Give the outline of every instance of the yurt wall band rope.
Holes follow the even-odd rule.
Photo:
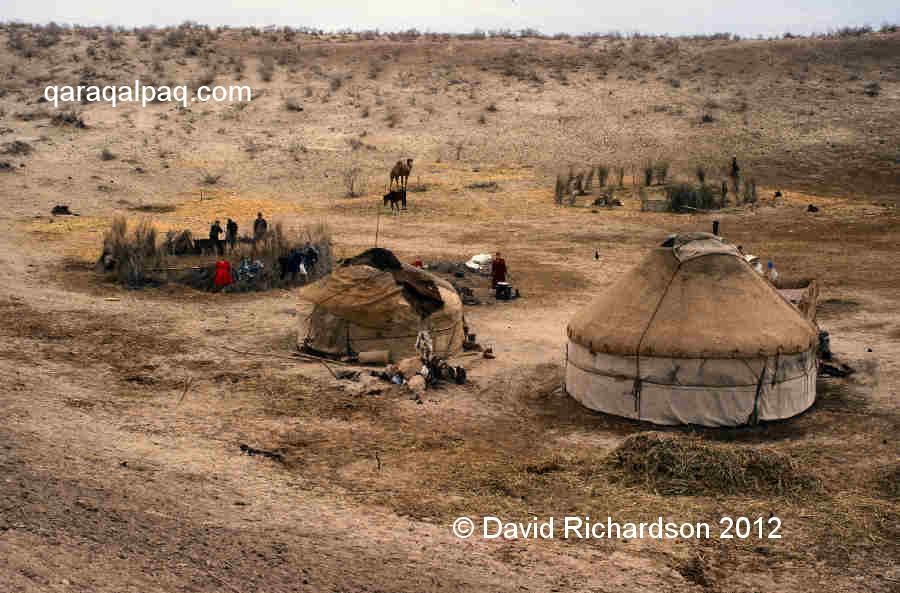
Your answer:
[[[695,384],[673,383],[661,381],[655,381],[648,379],[641,379],[641,385],[651,385],[683,390],[701,389],[706,390],[713,388],[718,389],[735,389],[751,387],[755,389],[758,384],[758,379],[752,383],[740,384],[722,384],[720,385],[708,383]],[[601,371],[594,368],[587,368],[567,358],[566,364],[571,366],[581,371],[592,375],[619,380],[635,380],[633,376]],[[790,377],[784,377],[781,383],[785,383],[809,376],[809,370],[804,370],[804,372]],[[756,377],[755,370],[752,375]],[[748,364],[747,367],[752,369]]]
[[[670,288],[682,265],[680,261],[678,265],[674,271],[664,290],[662,295],[656,306],[646,327],[642,333],[637,345],[635,354],[636,360],[636,374],[634,384],[633,395],[635,402],[635,412],[640,418],[640,404],[642,384],[640,365],[640,355],[642,344]]]
[[[758,424],[759,418],[759,414],[758,405],[767,368],[768,368],[768,358],[766,358],[758,380],[753,408],[747,424],[754,425]],[[777,375],[777,366],[776,371],[773,375]]]

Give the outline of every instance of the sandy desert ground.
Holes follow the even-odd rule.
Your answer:
[[[13,592],[286,591],[531,591],[886,592],[900,589],[900,405],[900,260],[900,151],[900,33],[878,33],[848,38],[771,40],[356,38],[195,29],[134,32],[91,30],[62,33],[5,26],[0,33],[0,148],[2,208],[0,227],[0,590]],[[832,351],[859,370],[847,380],[821,379],[816,405],[795,419],[736,429],[666,428],[714,444],[779,452],[796,461],[797,474],[818,486],[790,494],[750,488],[672,493],[626,479],[608,465],[608,455],[630,435],[660,428],[589,412],[565,395],[561,381],[567,319],[671,232],[710,229],[715,218],[726,238],[775,263],[783,277],[816,277],[821,285],[819,324],[832,334]],[[420,405],[398,386],[362,395],[315,364],[294,359],[297,320],[309,310],[291,290],[217,295],[168,284],[134,291],[109,282],[92,270],[113,217],[148,218],[161,230],[189,228],[203,235],[212,219],[233,217],[246,229],[257,210],[290,228],[326,223],[343,258],[378,243],[405,260],[463,261],[475,253],[502,251],[523,299],[467,307],[466,318],[497,359],[466,358],[470,382],[431,391]],[[487,514],[518,521],[572,515],[717,523],[721,516],[780,517],[782,540],[512,540],[453,537],[453,518]],[[759,203],[712,214],[642,213],[630,174],[648,160],[669,162],[671,178],[691,180],[698,164],[722,180],[733,155],[758,186]],[[56,108],[38,100],[47,84],[127,84],[136,77],[162,84],[248,84],[255,100],[238,104],[69,105]],[[628,168],[621,208],[553,205],[555,174],[591,164]],[[392,163],[413,157],[409,213],[378,215]],[[284,463],[242,454],[239,444],[281,452]],[[78,217],[50,217],[55,204],[68,204]],[[74,109],[85,129],[53,119]],[[349,177],[361,193],[347,198]]]

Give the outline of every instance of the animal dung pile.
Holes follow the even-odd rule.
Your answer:
[[[641,485],[665,495],[705,495],[709,493],[738,494],[798,494],[802,492],[819,490],[821,483],[817,477],[799,468],[794,459],[777,451],[730,444],[712,444],[701,438],[650,431],[629,436],[607,458],[607,463],[613,468],[620,471],[626,485]]]

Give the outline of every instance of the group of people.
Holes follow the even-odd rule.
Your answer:
[[[292,281],[296,281],[298,274],[307,278],[319,259],[319,254],[316,248],[307,240],[304,246],[292,248],[288,254],[278,258],[282,281],[290,274]],[[238,240],[238,224],[228,217],[225,229],[222,228],[220,220],[216,220],[210,227],[209,239],[220,256],[224,255],[226,242],[230,247],[231,252],[235,250]],[[216,262],[217,269],[214,283],[217,288],[221,288],[233,282],[231,264],[225,260]],[[268,231],[268,222],[260,211],[254,221],[252,242],[254,246],[265,238]],[[236,271],[238,276],[250,278],[254,277],[262,268],[262,262],[251,262],[245,259],[241,264],[241,268]],[[225,240],[220,239],[224,233]]]
[[[279,258],[279,262],[281,269],[281,279],[284,280],[289,273],[292,281],[296,281],[298,273],[307,278],[318,261],[319,257],[318,251],[308,240],[302,249],[292,248],[289,254]]]
[[[216,220],[210,227],[209,238],[215,247],[219,255],[224,255],[224,247],[226,242],[230,246],[230,250],[234,251],[238,238],[238,224],[228,217],[225,230],[222,229],[220,220]],[[264,238],[268,230],[268,224],[260,211],[253,224],[253,238],[254,244]],[[219,238],[224,232],[225,240],[223,241]]]

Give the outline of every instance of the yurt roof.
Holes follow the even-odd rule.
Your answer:
[[[426,317],[435,311],[446,307],[448,295],[455,296],[455,289],[446,281],[421,269],[399,262],[390,251],[382,249],[368,251],[345,261],[327,276],[299,290],[299,295],[302,299],[324,308],[339,318],[369,327],[386,327],[406,316],[397,311],[398,304],[404,302],[422,317]],[[439,287],[444,289],[444,296],[440,292]]]
[[[573,317],[567,329],[570,339],[596,353],[684,358],[718,358],[768,356],[808,351],[817,342],[816,328],[746,262],[736,248],[712,234],[692,233],[670,237],[662,247],[656,248],[638,265],[627,273],[600,297]]]

